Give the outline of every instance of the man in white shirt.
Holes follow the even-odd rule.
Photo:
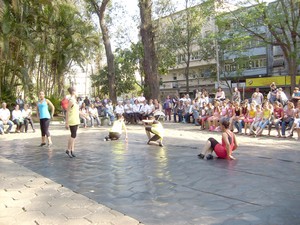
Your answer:
[[[256,90],[252,95],[252,102],[253,102],[257,105],[261,105],[263,101],[263,94],[259,92],[259,88],[256,88]]]
[[[11,114],[10,113],[9,109],[5,108],[7,107],[7,105],[4,101],[2,104],[2,108],[0,110],[0,120],[2,121],[3,125],[7,125],[9,126],[7,130],[4,132],[7,133],[11,132],[12,126],[13,126],[13,122],[10,119]]]
[[[122,103],[122,101],[118,101],[118,103],[115,108],[115,114],[119,114],[123,115],[124,113],[124,107]]]
[[[142,115],[142,119],[149,117],[151,112],[152,112],[152,110],[150,106],[148,105],[147,100],[145,100],[143,105],[141,109]]]

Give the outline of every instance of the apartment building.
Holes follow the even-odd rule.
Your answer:
[[[217,31],[219,39],[215,43],[215,47],[218,51],[211,60],[199,60],[197,53],[198,46],[194,45],[193,56],[191,59],[189,80],[190,94],[194,94],[190,91],[205,88],[210,92],[214,92],[217,86],[221,86],[229,94],[229,88],[238,87],[245,98],[249,98],[257,86],[263,91],[268,92],[270,83],[274,82],[279,86],[285,88],[288,92],[291,83],[286,61],[283,55],[282,49],[278,46],[268,44],[255,36],[250,32],[241,32],[240,24],[236,22],[235,14],[243,12],[252,8],[248,8],[238,9],[232,12],[219,14],[217,19],[222,20],[222,25],[217,27],[218,23],[213,19],[203,27],[199,35],[204,33]],[[169,73],[165,76],[161,76],[161,92],[163,96],[168,94],[173,95],[178,95],[185,93],[186,85],[184,73],[185,68],[184,59],[185,55],[178,55],[177,63],[175,67],[169,69]],[[263,25],[262,20],[258,19],[248,26],[255,27],[255,31],[268,38],[272,38],[271,32]],[[300,85],[300,76],[296,76],[296,83]],[[300,70],[300,66],[298,65],[298,73]]]

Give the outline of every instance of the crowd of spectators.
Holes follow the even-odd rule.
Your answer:
[[[196,91],[194,100],[188,94],[184,94],[180,97],[176,96],[167,96],[164,100],[160,101],[156,99],[147,99],[142,95],[130,98],[126,97],[115,105],[113,105],[111,100],[107,98],[100,100],[99,96],[92,100],[87,97],[83,99],[77,98],[80,108],[80,119],[83,128],[101,126],[105,121],[109,126],[115,121],[115,115],[120,114],[124,116],[126,124],[142,124],[142,120],[154,116],[159,119],[168,121],[193,124],[200,127],[201,130],[216,131],[220,131],[219,123],[222,118],[226,118],[230,123],[229,129],[239,134],[258,136],[265,134],[270,135],[272,129],[277,130],[277,137],[285,137],[292,136],[296,130],[299,138],[300,128],[300,92],[297,86],[289,100],[282,88],[277,88],[275,83],[271,83],[269,92],[265,97],[257,87],[250,99],[242,100],[241,95],[238,88],[234,88],[231,98],[226,97],[225,92],[219,87],[213,99],[209,98],[208,92],[205,89],[201,91]],[[15,132],[26,131],[27,133],[29,124],[35,132],[31,117],[32,112],[30,107],[19,98],[15,108],[11,113],[6,107],[6,103],[2,103],[2,107],[0,110],[0,134],[7,132],[12,132],[12,127],[14,123],[16,128]],[[67,106],[67,96],[61,102],[62,112]],[[7,130],[3,129],[6,124]]]

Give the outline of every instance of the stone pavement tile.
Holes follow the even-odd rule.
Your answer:
[[[0,156],[1,168],[5,167],[7,169],[16,167],[9,174],[0,169],[1,181],[9,181],[9,185],[3,185],[0,191],[1,210],[0,211],[0,224],[10,225],[11,224],[111,224],[139,224],[139,222],[123,214],[105,207],[86,197],[75,193],[59,184],[58,184],[31,171]],[[16,177],[16,174],[27,174],[22,181],[22,176]],[[12,219],[11,215],[15,215]],[[6,186],[10,189],[5,189]]]

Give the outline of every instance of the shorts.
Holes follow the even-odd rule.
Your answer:
[[[213,138],[209,138],[208,141],[210,141],[212,149],[213,149],[216,155],[220,158],[227,158],[227,153],[226,148]]]

